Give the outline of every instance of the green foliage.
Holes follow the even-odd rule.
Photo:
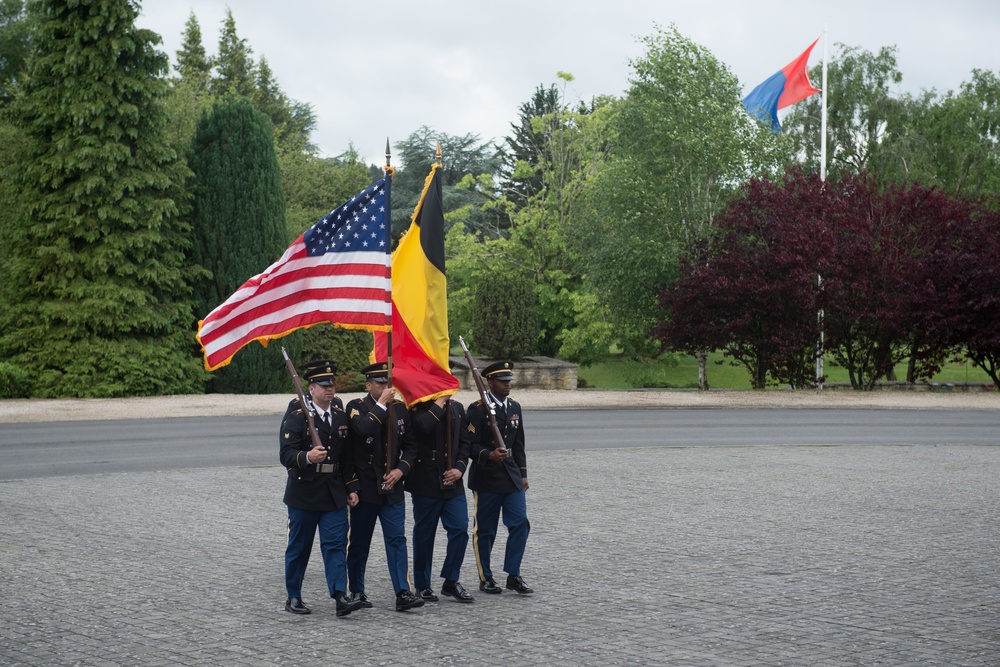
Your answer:
[[[37,379],[35,394],[44,397],[186,393],[199,390],[202,376],[190,333],[194,322],[185,259],[187,226],[181,222],[185,168],[164,139],[166,120],[161,104],[165,91],[166,56],[154,48],[160,38],[150,31],[135,29],[136,5],[128,0],[97,0],[85,4],[42,0],[34,5],[38,10],[27,75],[10,110],[27,139],[17,179],[22,210],[3,232],[7,246],[4,287],[5,307],[0,315],[0,356],[19,366],[31,368]]]
[[[181,49],[176,52],[177,61],[176,70],[181,81],[186,83],[198,91],[207,91],[209,87],[212,65],[203,44],[201,29],[196,17],[192,11],[186,23]]]
[[[542,85],[537,87],[532,99],[522,104],[519,110],[518,123],[511,123],[512,134],[505,138],[501,153],[502,163],[500,184],[503,194],[518,207],[526,206],[529,199],[540,192],[544,186],[542,175],[538,170],[540,161],[544,158],[547,140],[543,132],[536,128],[535,119],[544,118],[555,119],[562,106],[562,96],[556,85],[552,84],[547,88]]]
[[[596,294],[582,290],[568,294],[570,312],[573,314],[573,326],[562,331],[557,337],[560,345],[557,357],[586,367],[605,357],[612,345],[618,338],[615,329],[610,320],[607,307],[602,304]]]
[[[27,14],[24,0],[0,0],[0,108],[10,102],[13,97],[16,84],[21,80],[25,63],[29,50],[29,40],[32,27],[31,20]]]
[[[436,132],[425,126],[395,145],[396,155],[394,159],[402,164],[393,178],[392,205],[392,224],[393,236],[398,239],[408,228],[427,176],[435,160],[436,145],[440,141],[442,153],[442,195],[445,214],[467,207],[465,224],[471,229],[482,228],[487,217],[480,208],[484,201],[484,197],[470,189],[455,187],[469,175],[492,174],[497,170],[497,161],[493,153],[493,146],[489,142],[483,143],[477,135],[453,136]]]
[[[588,268],[588,278],[607,306],[628,354],[650,354],[649,333],[656,320],[656,294],[675,280],[678,253],[696,253],[712,230],[714,217],[737,185],[756,172],[772,173],[782,161],[783,143],[749,118],[741,106],[739,82],[726,65],[673,28],[642,39],[647,49],[643,58],[632,62],[634,71],[627,94],[613,120],[614,143],[605,167],[593,179],[587,206],[576,230]]]
[[[346,153],[336,158],[320,158],[302,151],[284,151],[277,154],[283,178],[283,190],[286,203],[286,219],[290,238],[296,238],[330,211],[371,184],[367,169],[354,148],[350,147]]]
[[[284,93],[275,79],[266,59],[262,57],[256,70],[256,83],[251,98],[256,108],[266,114],[271,121],[274,132],[275,143],[279,150],[311,153],[315,148],[309,141],[309,137],[316,124],[316,118],[311,105],[291,101]]]
[[[5,399],[28,398],[32,395],[33,377],[29,371],[13,364],[4,362],[0,362],[0,399]]]
[[[281,177],[268,119],[245,98],[229,95],[213,105],[212,112],[203,116],[198,125],[191,162],[193,172],[192,187],[194,193],[192,262],[211,271],[210,277],[196,284],[195,291],[200,314],[205,315],[222,303],[249,278],[261,272],[280,257],[289,244]],[[267,348],[251,343],[238,352],[231,363],[213,374],[210,390],[222,393],[269,393],[287,390],[288,380],[283,358],[277,345]],[[301,344],[297,335],[282,342],[292,355]]]
[[[235,21],[231,9],[227,8],[219,41],[217,56],[212,60],[216,73],[210,84],[212,92],[219,96],[231,94],[247,97],[252,97],[255,91],[256,72],[251,49],[246,40],[238,36]]]
[[[534,353],[539,333],[537,301],[531,281],[517,274],[492,274],[489,279],[480,281],[475,292],[475,310],[472,324],[477,353],[485,357],[515,359]]]
[[[898,175],[913,163],[908,154],[915,146],[905,123],[904,103],[892,95],[891,87],[903,81],[896,62],[896,47],[882,47],[877,54],[839,43],[835,45],[837,52],[827,66],[828,171],[831,176],[869,172],[883,174],[886,180],[901,180]],[[815,95],[795,105],[783,123],[784,131],[794,142],[803,162],[811,170],[819,171],[822,106],[822,96]],[[821,66],[817,65],[810,74],[812,81],[821,81]]]
[[[924,179],[927,184],[935,183],[956,194],[971,197],[996,193],[1000,187],[1000,138],[997,133],[1000,122],[1000,79],[996,72],[976,69],[972,73],[972,80],[963,84],[957,93],[950,92],[937,104],[928,108],[924,130],[930,155],[927,170],[929,177]]]

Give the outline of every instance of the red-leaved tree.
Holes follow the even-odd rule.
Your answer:
[[[951,221],[942,241],[927,260],[927,278],[920,296],[919,311],[922,315],[927,339],[941,347],[949,347],[961,351],[967,358],[986,372],[996,385],[1000,386],[1000,270],[1000,214],[997,210],[1000,200],[995,198],[969,204],[967,217]]]
[[[742,188],[739,196],[716,218],[718,233],[709,252],[698,262],[682,258],[680,281],[659,296],[668,318],[657,327],[656,334],[664,347],[694,353],[700,350],[717,349],[748,370],[753,388],[762,390],[769,381],[800,387],[811,384],[818,336],[817,313],[822,304],[816,276],[826,271],[826,262],[834,255],[833,223],[843,212],[843,203],[832,196],[817,175],[791,169],[780,183],[754,179]]]
[[[881,186],[867,176],[847,176],[832,188],[847,213],[839,219],[835,231],[835,254],[830,270],[835,279],[827,286],[824,326],[831,358],[847,370],[852,386],[857,389],[871,389],[879,378],[891,374],[895,365],[909,356],[918,362],[913,371],[917,377],[932,375],[940,366],[945,354],[924,335],[918,306],[926,281],[925,261],[937,246],[949,221],[962,218],[963,207],[941,190],[912,185],[906,187]]]

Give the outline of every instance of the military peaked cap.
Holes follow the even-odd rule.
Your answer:
[[[387,362],[384,361],[371,364],[361,369],[361,373],[365,375],[367,381],[384,382],[388,382],[388,373],[389,367]]]
[[[513,362],[506,360],[501,360],[491,364],[482,370],[481,374],[484,378],[500,380],[512,380],[514,376],[512,371],[514,367]]]
[[[316,360],[306,363],[303,375],[304,379],[311,383],[315,383],[322,386],[330,386],[334,384],[337,371],[337,367],[335,362],[331,360]]]

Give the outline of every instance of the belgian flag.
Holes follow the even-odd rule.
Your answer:
[[[408,406],[424,401],[454,394],[458,391],[459,381],[451,374],[449,364],[450,342],[448,330],[444,237],[444,218],[442,202],[441,165],[434,165],[426,180],[409,228],[400,241],[391,258],[392,326],[392,382]],[[374,362],[387,359],[386,333],[375,332]]]

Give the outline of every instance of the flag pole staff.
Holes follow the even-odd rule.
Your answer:
[[[822,92],[821,117],[821,157],[820,172],[821,182],[825,185],[826,175],[827,149],[827,76],[828,50],[827,25],[824,23],[823,40]],[[823,388],[825,342],[824,329],[824,312],[821,306],[817,313],[819,336],[817,344],[816,369],[816,383],[818,390]],[[823,288],[822,281],[822,276],[817,274],[817,287],[821,295]]]
[[[390,320],[389,322],[390,328],[387,332],[387,352],[388,374],[389,385],[392,386],[392,341],[391,318],[392,307],[390,297]],[[389,139],[387,136],[385,150],[385,166],[384,171],[388,174],[391,170],[391,156]],[[390,264],[390,296],[391,294],[391,262]],[[391,222],[391,211],[387,217]]]
[[[386,421],[385,459],[383,473],[387,475],[391,472],[393,464],[394,435],[395,425],[393,418],[393,401],[386,405],[387,416]],[[392,339],[391,320],[392,304],[390,296],[390,328],[386,333],[388,386],[392,387]],[[385,151],[385,166],[384,170],[387,174],[391,172],[391,156],[389,139],[387,136]],[[381,494],[391,494],[392,488],[383,481],[379,489]],[[391,296],[391,262],[390,264],[390,294]],[[386,218],[391,221],[391,210]]]
[[[444,463],[446,471],[454,468],[453,461],[452,443],[453,437],[451,413],[452,413],[451,406],[452,396],[447,396],[445,406],[446,413],[445,426],[445,447],[444,449],[445,459]],[[439,139],[436,143],[435,159],[436,165],[442,166],[442,153]],[[442,478],[440,481],[441,488],[448,489],[454,487],[454,482],[447,482]]]

